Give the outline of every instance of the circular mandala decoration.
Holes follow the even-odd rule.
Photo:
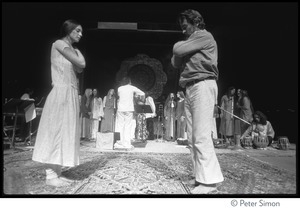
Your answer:
[[[163,90],[163,86],[166,84],[167,80],[166,74],[163,72],[163,68],[161,62],[144,54],[139,54],[133,58],[125,59],[121,64],[120,70],[118,72],[116,78],[117,82],[121,81],[123,77],[128,76],[132,79],[132,84],[150,95],[156,100],[161,94]]]
[[[134,66],[129,70],[128,75],[131,78],[132,82],[133,85],[139,87],[143,87],[145,91],[148,91],[152,89],[152,88],[155,84],[156,77],[154,71],[148,65],[142,64],[138,64]]]

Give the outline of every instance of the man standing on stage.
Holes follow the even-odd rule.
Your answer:
[[[125,77],[124,79],[123,77],[123,83],[124,85],[119,87],[117,92],[119,97],[117,106],[116,125],[116,132],[120,132],[120,141],[117,141],[114,146],[115,149],[133,149],[133,146],[131,144],[131,137],[132,139],[131,130],[133,120],[134,106],[134,94],[141,95],[145,95],[145,93],[136,87],[131,85],[131,80],[129,77]]]
[[[196,177],[188,182],[196,187],[191,192],[194,194],[206,194],[216,189],[216,183],[221,183],[224,179],[214,148],[212,137],[212,132],[214,128],[215,119],[213,117],[215,104],[217,104],[217,98],[218,90],[216,82],[218,75],[217,60],[218,56],[217,45],[212,34],[205,29],[205,24],[203,18],[198,11],[189,9],[181,13],[178,19],[183,33],[186,37],[186,40],[177,42],[173,48],[172,65],[176,68],[183,67],[183,71],[180,76],[179,85],[186,88],[186,97],[185,108],[187,123],[187,131],[189,144],[191,148],[191,153],[194,166],[193,175]]]

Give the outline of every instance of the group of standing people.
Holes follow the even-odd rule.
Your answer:
[[[187,139],[186,131],[187,131],[186,121],[184,111],[185,96],[183,91],[178,91],[176,95],[176,98],[174,93],[170,93],[167,98],[164,104],[164,112],[163,110],[164,118],[164,139],[168,141],[174,141],[178,139],[182,140]]]
[[[110,89],[107,95],[102,99],[98,95],[97,89],[89,89],[89,88],[85,90],[85,94],[81,97],[80,104],[80,116],[82,124],[81,129],[81,138],[88,139],[88,140],[97,138],[97,132],[101,131],[102,132],[114,132],[114,119],[115,111],[116,105],[115,107],[116,100],[114,92],[114,89]]]
[[[246,90],[239,89],[237,90],[233,87],[229,87],[226,94],[221,98],[220,105],[220,116],[221,120],[219,130],[220,135],[229,143],[234,144],[237,139],[240,139],[241,136],[245,131],[253,120],[253,116],[254,110],[249,96]]]

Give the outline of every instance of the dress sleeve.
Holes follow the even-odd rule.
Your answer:
[[[108,97],[104,96],[102,104],[103,104],[103,108],[105,108],[106,100],[106,98]]]
[[[103,117],[104,115],[103,106],[103,102],[101,98],[102,97],[99,97],[100,111],[100,117]]]
[[[62,40],[56,40],[58,41],[54,42],[54,46],[57,50],[62,51],[64,51],[62,50],[66,47],[69,47],[67,43]]]

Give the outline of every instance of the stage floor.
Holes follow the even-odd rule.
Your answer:
[[[183,145],[179,145],[175,142],[171,142],[158,140],[149,140],[145,143],[137,142],[132,142],[135,147],[132,151],[112,150],[101,150],[96,147],[96,141],[91,141],[81,140],[80,157],[81,163],[78,167],[72,168],[63,168],[64,175],[77,181],[69,187],[56,189],[50,186],[46,186],[44,182],[45,176],[43,168],[43,164],[38,163],[31,160],[34,147],[19,143],[14,150],[10,149],[4,150],[4,167],[7,169],[5,183],[9,183],[10,171],[17,176],[19,173],[21,182],[15,184],[18,188],[11,194],[21,194],[22,183],[26,185],[30,194],[124,194],[128,193],[135,194],[147,194],[151,193],[158,194],[189,194],[190,188],[183,184],[182,181],[191,171],[191,162],[188,148]],[[278,150],[272,147],[262,150],[253,149],[233,150],[233,146],[225,149],[215,148],[226,181],[218,187],[218,191],[212,194],[262,194],[269,193],[290,194],[295,192],[296,163],[296,147],[293,143],[288,151]],[[137,185],[144,189],[136,188]]]
[[[267,147],[266,150],[255,149],[251,149],[233,150],[234,146],[230,146],[225,149],[215,148],[216,153],[243,153],[249,156],[278,167],[296,173],[296,144],[290,144],[289,150],[279,150],[272,147]],[[147,144],[137,143],[132,143],[135,147],[134,150],[128,152],[142,152],[146,153],[150,152],[157,153],[189,153],[189,149],[183,145],[179,145],[175,142],[163,141],[159,139],[154,140],[147,140]],[[85,147],[89,147],[92,149],[98,150],[103,152],[107,151],[112,152],[120,152],[117,150],[100,150],[95,148],[95,141],[85,141],[81,141],[81,145]]]
[[[266,150],[253,149],[233,150],[232,145],[225,149],[215,148],[216,153],[243,153],[249,156],[278,167],[282,169],[285,169],[290,171],[296,173],[296,144],[290,144],[289,150],[279,150],[268,146]],[[179,145],[175,142],[163,141],[160,138],[155,140],[147,140],[146,143],[131,143],[135,146],[134,150],[127,152],[160,153],[189,153],[189,149],[183,145]],[[111,152],[123,152],[125,151],[113,150],[101,150],[96,148],[96,141],[81,140],[81,146],[92,151]],[[9,149],[4,151],[4,155],[5,154],[13,153],[19,150],[31,150],[35,147],[31,146],[27,146],[20,144],[16,146],[16,150]]]

